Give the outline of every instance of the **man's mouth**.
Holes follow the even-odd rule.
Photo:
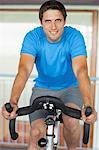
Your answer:
[[[50,32],[52,36],[53,34],[53,36],[57,34],[59,32],[57,31],[52,31]]]

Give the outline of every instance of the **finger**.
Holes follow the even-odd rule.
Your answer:
[[[18,110],[18,106],[16,105],[11,106],[13,107],[13,112],[12,110],[10,117],[12,118],[10,119],[16,118],[17,115],[16,112]]]
[[[17,114],[16,116],[16,110],[19,108],[16,106],[14,106],[13,111],[14,112],[10,113],[6,110],[5,105],[2,107],[2,115],[5,119],[9,120],[10,119],[16,118]]]
[[[85,109],[83,107],[82,112],[82,119],[85,123],[87,117],[86,117],[85,113]]]
[[[97,119],[97,116],[94,114],[92,114],[86,118],[86,122],[90,123],[94,123]]]
[[[2,112],[1,112],[3,117],[5,118],[9,118],[10,114],[10,112],[9,114],[6,110],[2,110]]]
[[[82,115],[82,119],[85,123],[86,120],[86,116],[84,115]]]
[[[10,115],[11,119],[16,118],[17,114],[16,115],[16,111],[13,111]]]
[[[2,112],[2,116],[6,119],[9,120],[10,116],[10,114],[6,114],[5,112]]]

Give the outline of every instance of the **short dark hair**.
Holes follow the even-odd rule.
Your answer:
[[[44,12],[50,9],[57,10],[59,10],[62,14],[64,18],[64,20],[66,20],[66,16],[67,16],[66,10],[64,6],[61,2],[54,0],[51,0],[44,2],[41,6],[39,10],[39,18],[42,23],[43,14]]]

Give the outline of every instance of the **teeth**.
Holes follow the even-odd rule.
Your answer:
[[[51,32],[51,34],[55,35],[57,32]]]

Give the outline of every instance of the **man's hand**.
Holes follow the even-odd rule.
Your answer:
[[[10,120],[16,118],[17,115],[16,112],[18,108],[19,107],[15,104],[11,104],[11,105],[13,109],[14,110],[10,113],[6,110],[5,105],[3,105],[2,110],[2,114],[5,119]]]
[[[85,122],[89,124],[90,124],[94,123],[97,119],[97,113],[94,108],[92,108],[92,112],[91,115],[87,116],[85,115],[86,107],[83,107],[82,110],[82,118],[84,121]]]

